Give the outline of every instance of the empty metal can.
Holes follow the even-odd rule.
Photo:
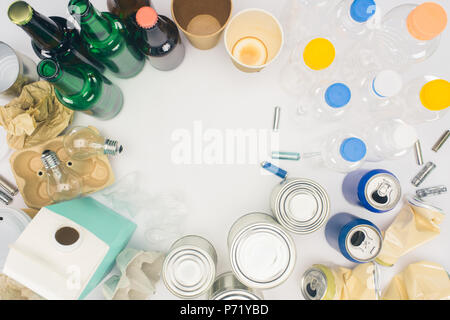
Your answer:
[[[358,170],[347,175],[343,184],[343,192],[346,199],[350,202],[356,204],[361,205],[368,210],[375,213],[383,213],[392,210],[398,203],[401,199],[402,192],[400,183],[396,176],[387,170],[379,169],[374,170]]]
[[[281,284],[289,277],[293,270],[296,260],[296,256],[295,245],[292,239],[280,224],[278,224],[272,216],[262,213],[251,213],[242,217],[236,221],[230,230],[228,237],[228,246],[232,268],[237,278],[245,285],[252,288],[263,289],[273,288]]]
[[[36,64],[29,58],[17,52],[5,43],[0,41],[0,95],[4,95],[10,97],[14,97],[20,95],[23,86],[32,82],[39,81],[39,77],[36,68]]]
[[[209,294],[209,299],[212,300],[262,300],[263,298],[262,292],[255,289],[250,288],[240,282],[232,272],[227,272],[218,276],[211,288]]]
[[[163,281],[170,292],[181,298],[187,299],[197,297],[207,292],[213,283],[216,275],[216,271],[217,255],[215,250],[211,243],[202,237],[193,235],[189,235],[178,240],[173,244],[166,257],[163,265],[162,274]]]
[[[334,300],[337,296],[336,282],[337,280],[335,275],[333,269],[321,264],[315,264],[310,268],[306,270],[301,279],[300,284],[301,290],[303,297],[307,300]]]
[[[362,219],[347,213],[340,213],[333,216],[328,222],[325,229],[325,233],[328,243],[350,261],[358,263],[364,263],[372,261],[377,257],[381,250],[382,244],[382,236],[378,227],[368,220]]]
[[[309,234],[321,228],[326,222],[329,216],[330,206],[329,196],[323,187],[311,180],[298,178],[294,179],[288,179],[274,188],[271,197],[271,208],[278,222],[289,231],[298,234]]]

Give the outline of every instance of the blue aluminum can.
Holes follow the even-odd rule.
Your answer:
[[[362,206],[368,210],[375,213],[383,213],[391,210],[397,205],[401,198],[402,193],[400,183],[396,176],[387,170],[379,169],[374,170],[359,170],[349,173],[345,178],[343,184],[343,189],[344,197],[351,203]]]
[[[382,236],[378,227],[368,220],[362,219],[348,213],[338,213],[331,218],[328,222],[325,229],[325,235],[328,243],[350,261],[358,263],[366,263],[374,260],[378,255],[381,250],[382,244]]]

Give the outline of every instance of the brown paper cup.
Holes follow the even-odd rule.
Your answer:
[[[199,49],[204,50],[210,49],[216,46],[220,38],[222,32],[231,18],[232,8],[232,0],[172,0],[171,11],[172,9],[172,16],[179,29],[181,29],[193,46]]]
[[[260,71],[273,62],[279,55],[284,43],[284,35],[280,22],[270,13],[261,9],[248,9],[240,12],[232,18],[225,31],[224,38],[226,50],[237,68],[245,72],[256,72]],[[248,37],[253,37],[258,39],[263,42],[266,47],[268,56],[265,64],[257,66],[252,66],[244,64],[234,57],[232,53],[235,44],[240,40]]]

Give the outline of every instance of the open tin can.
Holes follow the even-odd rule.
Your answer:
[[[189,235],[177,240],[172,246],[164,261],[162,272],[162,278],[167,288],[170,292],[178,297],[186,299],[198,297],[208,291],[213,284],[216,274],[217,255],[215,250],[211,243],[202,237],[193,235]]]
[[[282,226],[278,224],[272,216],[262,213],[251,213],[242,217],[236,221],[230,230],[228,237],[228,246],[232,268],[237,278],[245,285],[252,288],[263,289],[273,288],[281,284],[289,277],[293,270],[296,260],[296,256],[295,245],[292,239]]]
[[[14,97],[19,96],[23,87],[27,84],[33,82],[38,81],[39,77],[36,68],[36,64],[29,58],[17,52],[5,43],[0,41],[0,94],[9,97]]]
[[[262,292],[248,287],[240,282],[232,272],[227,272],[218,276],[212,286],[208,295],[210,300],[262,300],[263,298]]]
[[[271,208],[278,222],[289,231],[298,234],[308,234],[316,231],[322,227],[326,222],[329,216],[330,208],[330,203],[328,195],[324,188],[314,181],[307,179],[297,179],[288,179],[275,187],[272,192],[271,199]]]

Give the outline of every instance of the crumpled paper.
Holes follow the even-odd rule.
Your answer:
[[[0,300],[42,300],[44,299],[29,289],[23,286],[17,282],[3,274],[0,274]]]
[[[423,261],[411,264],[393,278],[383,295],[383,300],[450,300],[450,280],[449,275],[443,267],[437,263],[426,261]]]
[[[440,234],[440,225],[444,218],[444,214],[436,208],[424,204],[417,201],[407,202],[388,229],[385,231],[382,249],[376,260],[380,264],[386,266],[391,266],[395,264],[399,258],[403,256],[417,247],[431,240]]]
[[[357,266],[352,270],[341,268],[339,270],[342,274],[343,282],[342,291],[340,295],[340,300],[377,300],[378,298],[377,294],[379,291],[376,266],[374,263],[365,263]]]
[[[3,126],[8,133],[7,140],[9,147],[16,150],[19,150],[41,144],[49,140],[58,136],[63,130],[69,126],[73,119],[74,112],[61,104],[55,94],[53,86],[45,81],[38,81],[25,86],[22,91],[19,97],[15,98],[8,104],[0,109],[0,125]]]

